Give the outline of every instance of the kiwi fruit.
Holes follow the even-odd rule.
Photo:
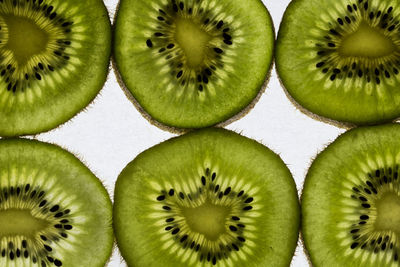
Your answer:
[[[285,12],[278,34],[276,53],[276,67],[281,81],[290,97],[298,104],[310,112],[322,117],[349,125],[368,125],[379,124],[392,121],[400,116],[400,78],[399,74],[400,66],[400,6],[397,1],[387,0],[294,0],[289,5]]]
[[[317,156],[310,168],[306,177],[302,197],[302,230],[305,246],[308,251],[313,266],[400,266],[400,235],[400,179],[399,175],[400,167],[400,124],[388,124],[379,126],[365,126],[351,130],[342,135]]]
[[[298,237],[299,220],[299,205],[295,183],[288,169],[279,156],[261,144],[233,132],[218,128],[208,128],[189,133],[166,141],[147,150],[136,157],[120,174],[116,183],[114,205],[114,230],[121,253],[129,266],[289,266],[292,258]]]
[[[117,74],[124,89],[129,97],[150,122],[162,128],[179,131],[178,129],[202,128],[226,121],[237,115],[241,115],[254,105],[253,101],[258,97],[271,69],[274,43],[274,33],[273,24],[267,9],[260,0],[232,1],[222,0],[218,1],[208,0],[121,0],[116,17],[114,43],[113,47]]]
[[[38,133],[49,130],[67,121],[90,103],[101,89],[107,77],[111,47],[111,26],[107,11],[102,0],[1,0],[0,5],[0,136],[15,136]]]
[[[0,266],[11,266],[18,267],[25,266],[40,267],[63,266],[90,266],[97,267],[104,266],[110,256],[113,245],[112,212],[112,204],[108,194],[100,181],[73,155],[57,146],[36,141],[21,139],[6,139],[0,141]]]

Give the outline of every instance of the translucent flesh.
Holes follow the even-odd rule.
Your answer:
[[[398,259],[399,251],[400,218],[399,171],[399,148],[400,124],[389,124],[369,127],[361,127],[350,130],[341,136],[317,157],[311,166],[306,178],[302,196],[303,228],[303,237],[313,266],[400,266]]]
[[[45,229],[48,225],[47,221],[34,217],[29,210],[12,209],[0,210],[0,237],[14,235],[18,235],[31,236],[35,233]]]
[[[391,39],[387,38],[382,32],[366,23],[365,21],[362,21],[356,31],[348,36],[344,37],[338,50],[340,55],[350,57],[377,58],[392,55],[398,48]]]
[[[48,130],[68,120],[85,107],[95,96],[101,88],[107,76],[111,42],[111,29],[107,11],[102,0],[94,0],[80,1],[76,0],[62,1],[48,1],[2,0],[0,6],[0,53],[2,57],[0,63],[0,71],[2,75],[0,81],[0,136],[17,136],[36,133]]]
[[[111,203],[106,191],[99,180],[77,159],[71,154],[53,145],[25,139],[1,139],[0,144],[0,189],[0,228],[1,252],[8,256],[0,258],[0,266],[90,266],[97,267],[104,266],[111,252],[113,245]],[[13,259],[9,256],[12,251],[16,257]],[[35,256],[37,262],[32,261]],[[66,228],[67,223],[71,228]],[[29,252],[27,257],[25,251]]]
[[[215,205],[209,202],[207,202],[202,205],[198,207],[194,208],[182,208],[182,212],[185,218],[188,225],[192,231],[202,234],[208,239],[213,241],[217,240],[220,235],[226,232],[225,228],[225,224],[227,220],[227,217],[230,212],[230,209],[231,208],[219,205]]]
[[[297,237],[298,215],[296,193],[290,174],[280,159],[263,146],[243,137],[222,129],[206,128],[165,142],[142,153],[123,170],[116,183],[114,212],[114,224],[118,245],[124,258],[129,266],[162,266],[166,267],[213,266],[289,266]],[[208,251],[212,254],[220,252],[224,256],[215,261],[200,261],[201,255],[207,259]],[[253,196],[251,203],[252,209],[247,211],[242,209],[246,196]],[[184,198],[178,196],[179,190],[186,194]],[[237,196],[240,190],[244,190],[241,197]],[[176,192],[171,194],[170,188],[174,188]],[[164,209],[163,205],[168,205],[171,209]],[[212,184],[221,186],[216,190]],[[231,190],[225,194],[228,185]],[[164,200],[158,200],[161,193]],[[180,232],[172,231],[178,227]],[[231,250],[225,249],[228,244]],[[218,192],[225,192],[221,196]],[[236,248],[230,244],[237,244]]]
[[[398,14],[398,2],[389,0],[379,1],[367,1],[345,1],[329,0],[323,1],[304,0],[291,2],[284,15],[277,40],[276,59],[276,68],[285,88],[296,104],[315,114],[324,121],[323,117],[336,121],[360,125],[369,125],[389,122],[400,116],[400,106],[398,58],[400,49],[397,18]],[[395,15],[393,10],[397,10]]]
[[[377,215],[375,225],[376,230],[387,230],[397,232],[395,233],[400,234],[400,198],[396,194],[392,193],[387,193],[389,194],[384,195],[376,202],[377,210]]]
[[[49,35],[36,24],[33,20],[22,17],[10,15],[6,15],[2,14],[8,28],[8,41],[6,45],[6,48],[13,52],[15,59],[20,66],[25,64],[31,57],[35,55],[45,51],[49,39]]]
[[[123,0],[119,7],[115,24],[115,34],[114,51],[116,64],[123,83],[143,110],[155,120],[165,125],[181,128],[200,128],[217,124],[230,118],[246,107],[256,97],[264,82],[271,64],[274,36],[271,21],[263,3],[259,0],[241,1],[217,1],[212,4],[204,1],[180,1],[176,12],[168,2]],[[231,41],[225,40],[223,35],[225,28]],[[174,44],[174,48],[168,48],[168,44]],[[164,34],[158,37],[153,34],[158,33]],[[204,23],[208,17],[210,23]],[[213,24],[220,22],[224,25]],[[139,35],[142,41],[138,41]]]
[[[201,66],[205,58],[205,49],[207,46],[208,41],[212,38],[207,32],[203,30],[192,20],[179,17],[177,17],[175,23],[176,21],[175,37],[177,42],[181,47],[185,53],[187,66],[190,68],[195,68]]]

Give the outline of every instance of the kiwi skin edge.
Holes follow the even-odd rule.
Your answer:
[[[357,125],[352,123],[338,121],[321,116],[314,113],[313,113],[299,104],[290,94],[285,87],[279,75],[278,70],[277,72],[277,76],[280,84],[287,98],[292,104],[295,108],[308,117],[309,117],[320,122],[321,122],[340,128],[347,130],[357,127]]]
[[[313,113],[302,106],[291,96],[285,87],[278,73],[278,79],[281,86],[282,87],[285,94],[289,100],[294,106],[294,107],[302,113],[309,117],[313,119],[333,126],[347,130],[349,130],[357,127],[358,126],[363,126],[363,125],[358,125],[351,123],[347,122],[343,122],[327,118],[314,113]],[[379,125],[389,123],[395,123],[399,121],[400,117],[399,117],[392,120],[385,121],[375,124],[368,124],[364,125],[365,126]]]
[[[178,135],[184,134],[197,129],[195,128],[180,128],[166,125],[156,120],[149,114],[145,111],[126,86],[118,70],[116,62],[114,55],[114,50],[115,24],[120,4],[120,0],[117,5],[113,19],[112,28],[113,35],[112,36],[112,42],[111,63],[118,83],[121,88],[128,99],[135,107],[144,118],[151,124],[162,130]],[[217,127],[222,128],[240,119],[248,114],[253,108],[257,103],[266,90],[266,89],[271,77],[271,73],[275,62],[275,57],[276,33],[272,18],[269,12],[267,12],[269,18],[271,22],[271,25],[274,38],[274,45],[272,51],[272,60],[268,71],[266,75],[263,83],[258,93],[254,99],[244,108],[236,114],[226,120],[219,123],[215,125],[210,125],[204,128],[211,127]],[[265,9],[267,8],[264,3]]]
[[[292,98],[283,86],[279,77],[278,76],[279,81],[284,89],[285,94],[287,95],[289,100],[293,103],[293,105],[297,108],[304,114],[308,116],[321,122],[324,122],[334,126],[341,125],[340,129],[341,128],[346,129],[346,131],[356,127],[354,124],[351,128],[349,123],[347,128],[342,122],[326,119],[328,118],[318,116],[318,115],[312,113],[301,106]],[[313,266],[310,255],[306,247],[302,231],[302,212],[300,212],[300,220],[298,246],[302,248],[302,250],[306,257],[306,259],[310,267]],[[337,136],[335,139],[330,141],[313,156],[308,164],[304,177],[307,175],[308,171],[316,157],[338,138]],[[301,189],[299,189],[300,194],[299,201],[300,207],[302,207],[303,193],[305,180],[304,178]]]

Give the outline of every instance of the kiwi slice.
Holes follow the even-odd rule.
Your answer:
[[[204,0],[121,0],[115,22],[115,35],[114,50],[116,65],[121,82],[128,96],[149,120],[159,126],[166,126],[178,128],[200,128],[216,124],[227,120],[239,113],[244,114],[246,107],[252,107],[252,102],[259,94],[271,67],[273,53],[274,37],[273,25],[268,11],[260,0],[236,1],[222,0],[218,1]]]
[[[114,203],[114,227],[119,247],[124,258],[130,266],[289,266],[292,258],[298,237],[299,219],[299,205],[295,183],[289,171],[278,155],[257,142],[226,130],[215,128],[211,128],[190,133],[167,141],[151,148],[140,154],[125,168],[117,179]]]
[[[400,179],[399,175],[400,167],[400,125],[394,124],[364,127],[352,130],[342,135],[322,152],[317,157],[310,168],[306,178],[302,198],[302,219],[304,242],[314,266],[400,266]]]
[[[113,244],[112,215],[112,204],[107,192],[99,180],[76,158],[71,154],[56,146],[36,141],[20,139],[0,140],[0,266],[30,266],[35,267],[68,266],[104,266],[111,253]]]
[[[34,134],[51,129],[65,122],[89,104],[97,94],[103,85],[107,76],[111,46],[111,29],[109,16],[102,0],[70,0],[66,1],[56,0],[0,0],[0,136],[15,136],[29,134]]]
[[[400,6],[397,1],[389,0],[326,0],[322,1],[306,0],[295,0],[290,3],[284,15],[280,28],[277,41],[276,58],[276,67],[282,82],[291,98],[307,110],[320,116],[349,124],[364,125],[388,122],[400,117],[400,93],[398,89],[400,85]]]

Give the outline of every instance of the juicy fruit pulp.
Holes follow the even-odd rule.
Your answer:
[[[342,135],[315,159],[307,175],[302,196],[303,232],[304,240],[312,262],[316,266],[400,266],[399,258],[400,252],[400,193],[400,179],[399,175],[400,167],[400,125],[391,124],[382,126],[364,127],[352,130]]]
[[[0,266],[42,266],[103,266],[110,256],[113,242],[111,202],[106,191],[98,179],[77,159],[69,153],[55,146],[35,141],[11,139],[0,141],[0,217]]]
[[[324,1],[298,0],[292,2],[285,13],[278,36],[276,57],[277,69],[281,79],[288,92],[294,100],[307,109],[315,114],[335,120],[355,124],[374,124],[392,120],[400,116],[400,94],[398,88],[400,84],[400,61],[399,28],[400,5],[396,1],[384,0],[332,0]]]
[[[169,140],[142,153],[123,170],[117,181],[115,191],[114,224],[118,245],[124,258],[129,265],[148,266],[270,266],[288,266],[292,258],[298,235],[299,218],[298,201],[294,182],[287,168],[278,156],[262,145],[232,132],[220,129],[206,129]]]
[[[93,99],[104,83],[108,71],[111,37],[110,23],[106,9],[102,1],[98,0],[83,1],[35,0],[2,0],[0,4],[0,136],[12,136],[36,133],[50,129],[68,120],[82,109]]]
[[[258,94],[271,67],[274,38],[272,22],[267,11],[260,0],[234,1],[208,1],[186,0],[151,1],[121,0],[115,24],[115,44],[114,48],[116,65],[124,84],[138,103],[153,119],[166,125],[181,128],[199,128],[216,124],[230,118],[249,105]]]

